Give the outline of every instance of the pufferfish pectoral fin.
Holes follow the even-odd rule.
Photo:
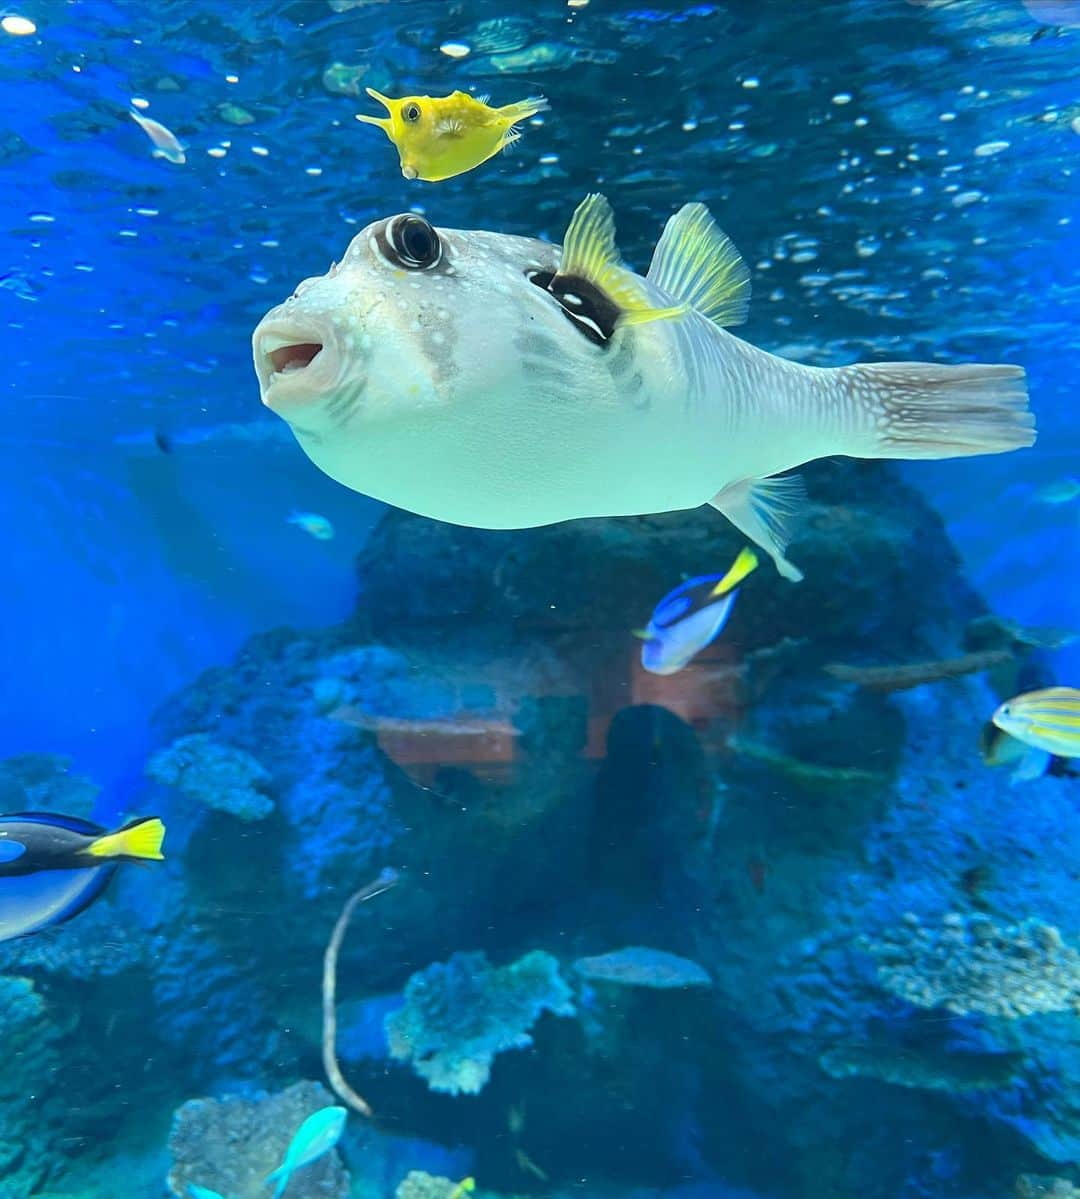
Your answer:
[[[700,202],[685,205],[669,219],[654,252],[647,279],[674,299],[684,302],[722,327],[731,327],[744,323],[748,316],[751,292],[750,272],[734,245],[715,223],[707,208]]]
[[[634,324],[683,316],[689,309],[686,304],[661,309],[652,305],[640,281],[621,264],[615,241],[614,220],[610,206],[604,196],[596,193],[587,196],[576,209],[565,236],[559,269],[549,288],[556,294],[567,288],[574,279],[582,280],[603,293],[619,309],[618,324]]]
[[[801,581],[803,573],[784,557],[784,552],[791,539],[794,520],[806,501],[806,490],[802,480],[794,476],[743,480],[721,489],[708,503],[719,511],[749,539],[762,548],[773,560],[780,574],[791,581]]]

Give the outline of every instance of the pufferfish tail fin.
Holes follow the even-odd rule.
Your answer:
[[[560,266],[551,286],[554,291],[558,282],[565,291],[569,280],[581,280],[595,288],[610,300],[618,310],[617,324],[638,324],[681,316],[690,310],[686,304],[663,308],[654,307],[640,280],[621,264],[615,241],[614,221],[610,205],[603,195],[594,193],[587,196],[576,209],[565,236]]]
[[[88,856],[104,859],[164,860],[161,848],[165,833],[165,826],[158,817],[136,819],[115,832],[98,837],[84,851]]]
[[[750,272],[734,245],[715,223],[707,208],[700,202],[685,205],[669,219],[655,249],[647,276],[648,280],[674,299],[684,302],[720,326],[729,327],[741,324],[747,319],[751,293]]]

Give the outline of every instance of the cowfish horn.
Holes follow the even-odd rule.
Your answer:
[[[380,127],[392,138],[392,121],[384,117],[376,117],[364,114],[356,114],[356,119],[361,122],[370,124]],[[394,101],[371,88],[365,88],[367,94],[382,104],[392,116],[394,111]]]
[[[374,88],[366,87],[365,90],[368,95],[380,103],[386,108],[388,112],[393,113],[395,101],[378,92]]]

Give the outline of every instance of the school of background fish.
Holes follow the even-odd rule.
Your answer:
[[[0,1023],[9,1052],[0,1092],[0,1199],[83,1199],[120,1193],[198,1199],[460,1199],[467,1194],[745,1199],[1080,1195],[1080,943],[1075,864],[1080,846],[1080,625],[1073,571],[1080,507],[1080,433],[1073,415],[1080,5],[1070,0],[724,0],[704,4],[571,1],[515,8],[482,0],[253,0],[224,9],[195,0],[84,3],[20,5],[0,13],[0,76],[12,97],[0,136],[6,227],[0,260],[0,316],[9,334],[1,442],[8,545],[0,773]],[[615,377],[631,388],[685,321],[745,319],[752,294],[742,338],[793,363],[1004,363],[1025,369],[1031,419],[1013,373],[934,378],[934,432],[952,418],[985,457],[913,465],[824,457],[785,481],[717,482],[713,507],[670,512],[633,496],[683,493],[680,461],[657,443],[659,489],[592,452],[569,487],[591,496],[590,468],[626,496],[580,512],[650,512],[517,528],[579,503],[530,470],[529,494],[464,526],[430,519],[435,472],[450,480],[448,512],[484,512],[486,455],[472,473],[436,441],[426,478],[343,438],[328,456],[312,414],[339,335],[343,363],[374,339],[373,384],[407,403],[430,369],[497,378],[498,338],[520,303],[543,305],[558,350],[525,365],[522,422],[558,409],[626,327],[649,329]],[[447,260],[439,332],[409,299]],[[644,285],[612,258],[609,200],[623,260],[642,275],[666,220],[666,259]],[[567,244],[561,266],[546,264],[502,234]],[[369,306],[346,317],[331,306],[352,269]],[[545,436],[525,457],[559,464]]]

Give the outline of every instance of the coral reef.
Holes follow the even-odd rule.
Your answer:
[[[474,1192],[475,1188],[471,1178],[458,1182],[422,1171],[412,1170],[402,1181],[395,1190],[395,1199],[463,1199],[466,1195]]]
[[[832,1078],[869,1078],[904,1087],[958,1093],[1006,1087],[1016,1079],[1024,1064],[1023,1055],[1002,1053],[960,1053],[939,1049],[933,1052],[889,1044],[868,1043],[834,1046],[819,1057],[819,1065]]]
[[[259,821],[268,816],[274,807],[273,800],[259,789],[270,781],[270,774],[251,754],[235,747],[218,743],[205,734],[193,734],[176,739],[169,747],[153,754],[145,769],[150,778],[177,788],[184,795],[208,807],[225,812],[247,822]]]
[[[1026,1174],[1018,1177],[1014,1190],[1015,1199],[1080,1199],[1080,1190],[1067,1179]]]
[[[29,978],[0,974],[0,1042],[4,1047],[5,1068],[0,1074],[0,1127],[4,1128],[0,1144],[0,1196],[4,1199],[25,1199],[39,1192],[44,1179],[56,1168],[60,1121],[60,1112],[34,1102],[34,1097],[52,1086],[62,1059],[59,1046],[75,1021],[49,1009]]]
[[[1080,1013],[1080,953],[1064,944],[1057,928],[1032,920],[1016,926],[1002,926],[983,916],[964,917],[952,912],[943,918],[939,927],[926,927],[911,913],[884,941],[863,943],[877,960],[878,978],[886,989],[920,1008],[942,1008],[961,1015],[976,1013],[1009,1019],[1041,1013],[1069,1010]]]
[[[175,1114],[168,1144],[172,1162],[166,1183],[175,1199],[189,1199],[188,1183],[210,1188],[235,1199],[255,1199],[265,1193],[267,1176],[278,1167],[296,1130],[310,1114],[333,1103],[333,1097],[322,1085],[304,1080],[277,1094],[260,1093],[250,1098],[236,1095],[218,1099],[190,1099]],[[336,1149],[294,1173],[288,1188],[289,1199],[347,1199],[350,1180]]]
[[[544,1011],[564,1016],[574,1015],[570,989],[560,976],[556,959],[537,949],[505,967],[493,967],[482,952],[456,952],[446,963],[435,963],[411,977],[405,987],[404,1006],[387,1016],[385,1026],[391,1054],[395,1059],[410,1062],[417,1073],[427,1080],[430,1090],[453,1094],[477,1094],[488,1081],[494,1056],[506,1050],[524,1048],[533,1043],[529,1030]]]
[[[0,812],[38,810],[53,811],[86,818],[91,816],[100,788],[88,778],[71,772],[71,760],[61,754],[27,753],[0,760]]]

